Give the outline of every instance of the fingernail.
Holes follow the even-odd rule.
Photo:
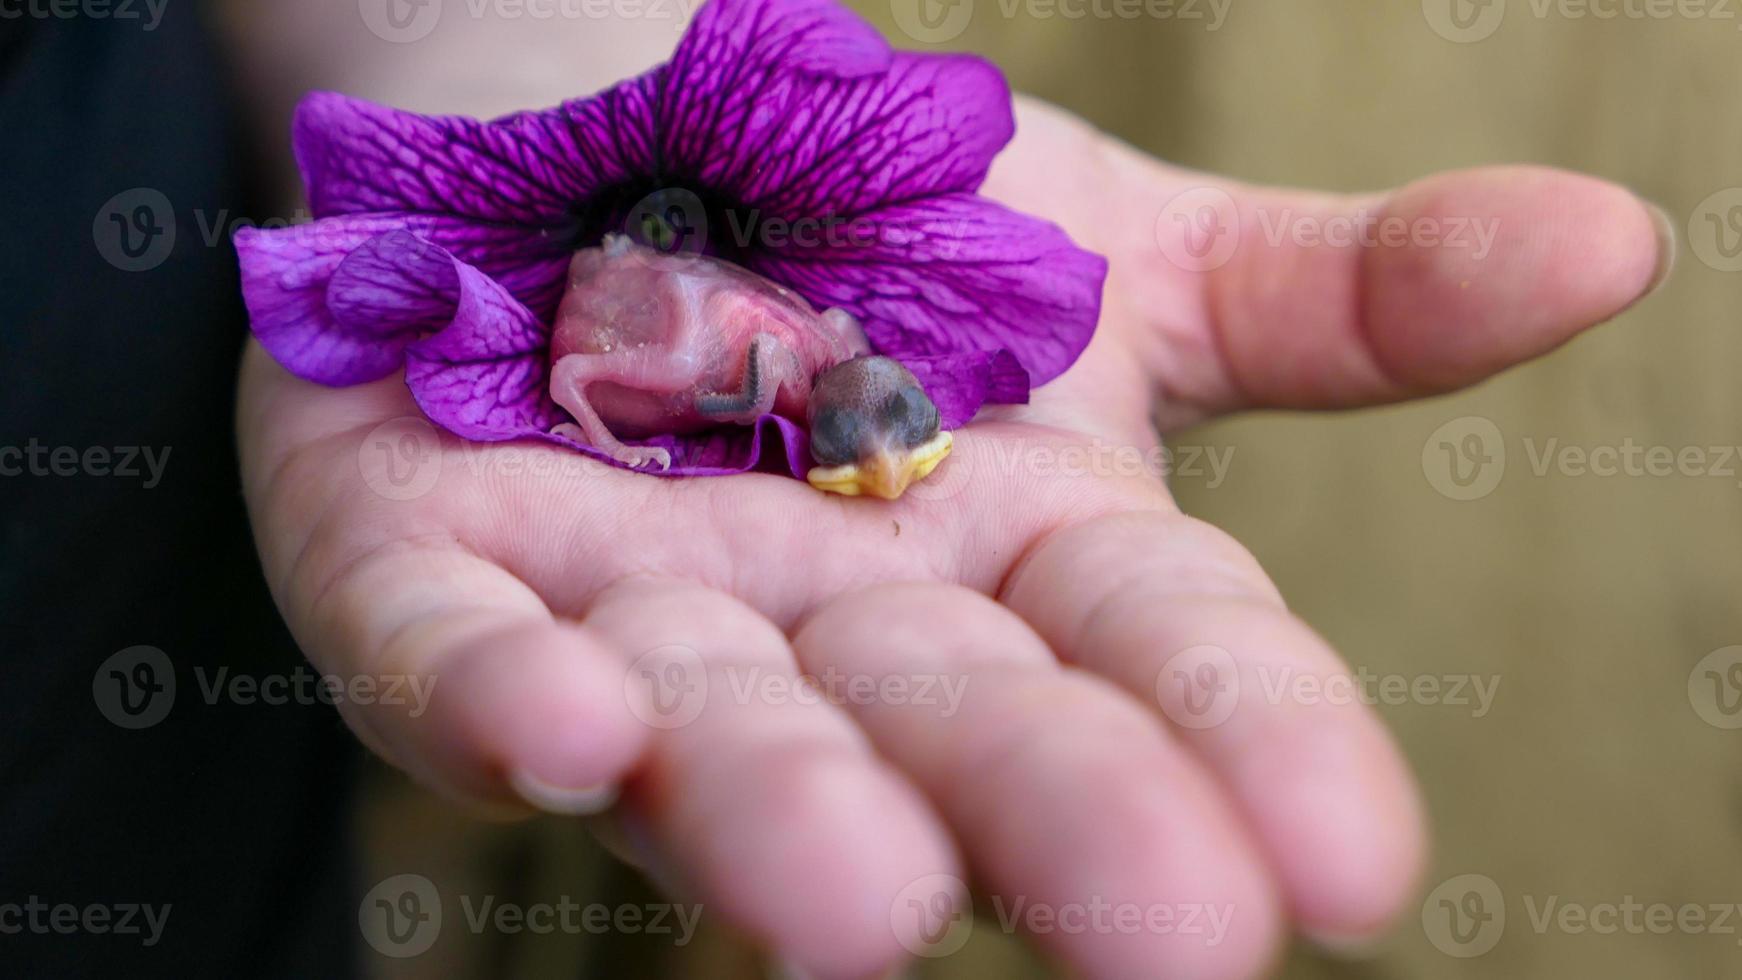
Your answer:
[[[1658,252],[1656,268],[1652,280],[1641,296],[1641,300],[1657,292],[1669,278],[1675,266],[1679,252],[1676,225],[1669,212],[1660,206],[1641,198],[1641,202],[1652,215],[1656,223]]]
[[[1342,961],[1354,961],[1369,960],[1376,957],[1384,935],[1368,933],[1362,934],[1342,934],[1308,930],[1303,937],[1325,955]]]
[[[522,798],[538,809],[558,815],[577,816],[597,814],[609,809],[618,797],[617,787],[607,784],[575,788],[555,786],[538,778],[525,770],[515,770],[510,777],[510,784]]]

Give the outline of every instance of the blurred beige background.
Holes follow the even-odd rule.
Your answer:
[[[1431,699],[1380,706],[1425,787],[1437,848],[1422,894],[1466,874],[1426,903],[1437,946],[1415,906],[1391,939],[1358,963],[1296,950],[1283,977],[1742,977],[1742,914],[1728,921],[1729,934],[1576,931],[1532,921],[1546,903],[1714,906],[1742,901],[1742,735],[1723,656],[1695,670],[1705,656],[1742,640],[1742,462],[1716,450],[1739,444],[1742,276],[1723,254],[1742,243],[1742,222],[1722,230],[1742,195],[1742,160],[1742,4],[1711,1],[1703,16],[1629,16],[1665,6],[1598,0],[1609,19],[1578,3],[1445,0],[1177,0],[1153,5],[1172,17],[1043,16],[1056,5],[974,0],[965,29],[936,46],[903,34],[889,2],[855,3],[906,48],[975,50],[999,62],[1017,87],[1062,104],[1139,146],[1180,164],[1257,181],[1355,191],[1390,186],[1439,168],[1528,161],[1584,170],[1629,185],[1673,214],[1684,242],[1670,285],[1632,311],[1549,358],[1458,396],[1397,409],[1318,417],[1264,416],[1215,425],[1174,440],[1234,453],[1225,481],[1178,477],[1184,508],[1232,531],[1258,554],[1298,611],[1368,674],[1499,683],[1490,710]],[[385,773],[364,818],[380,869],[414,865],[488,881],[496,893],[595,895],[646,887],[557,820],[506,829],[474,824]],[[379,963],[382,976],[502,976],[758,976],[761,968],[725,937],[710,933],[680,951],[658,941],[443,937],[440,956]],[[1534,463],[1553,446],[1700,449],[1706,460],[1679,475],[1599,475]],[[1049,975],[1012,940],[981,928],[961,955],[913,971],[924,977]],[[1449,935],[1442,897],[1463,903],[1473,881],[1495,919],[1467,943]]]

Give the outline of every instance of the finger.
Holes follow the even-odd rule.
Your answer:
[[[548,809],[588,811],[608,804],[617,782],[639,756],[648,734],[622,697],[622,664],[613,652],[556,617],[524,582],[466,546],[454,530],[477,513],[478,499],[465,492],[389,500],[365,474],[368,442],[382,419],[415,411],[401,384],[387,382],[327,392],[290,376],[251,341],[244,358],[237,416],[244,487],[266,576],[288,624],[314,665],[345,685],[370,684],[369,697],[340,699],[337,707],[368,746],[433,787],[459,799],[522,811],[528,803]]]
[[[1424,846],[1419,803],[1400,757],[1373,713],[1356,697],[1289,697],[1296,678],[1312,678],[1313,691],[1336,691],[1348,670],[1312,631],[1288,613],[1253,558],[1220,531],[1180,515],[1149,514],[1099,519],[1059,532],[1041,544],[1009,581],[1002,598],[1066,658],[1111,679],[1161,710],[1235,797],[1279,876],[1291,909],[1304,930],[1329,943],[1357,943],[1386,928],[1408,899],[1422,864]]]
[[[781,631],[741,602],[701,586],[636,580],[613,586],[595,601],[583,622],[589,631],[631,655],[630,680],[647,697],[638,710],[655,732],[646,764],[626,789],[625,804],[653,842],[669,883],[703,901],[809,976],[841,977],[876,975],[905,956],[888,914],[902,887],[919,877],[960,872],[947,832],[916,790],[872,752],[861,734],[837,708],[792,685],[798,670]]]
[[[526,804],[581,813],[609,804],[617,783],[639,756],[649,734],[623,700],[621,660],[575,626],[555,620],[535,594],[503,569],[453,546],[450,540],[394,539],[368,547],[359,543],[369,533],[343,521],[316,532],[290,571],[283,604],[297,639],[317,667],[353,686],[364,682],[374,695],[341,701],[339,707],[371,748],[439,790],[461,799],[510,807]]]
[[[1163,250],[1197,282],[1213,343],[1199,353],[1216,362],[1178,364],[1179,387],[1209,411],[1260,407],[1335,408],[1387,402],[1463,387],[1556,347],[1591,325],[1613,318],[1652,290],[1667,276],[1674,254],[1674,231],[1662,212],[1621,187],[1585,176],[1537,167],[1496,167],[1436,175],[1386,194],[1342,196],[1227,185],[1225,195],[1180,181],[1162,212],[1184,211],[1183,219],[1157,225]],[[1220,250],[1182,251],[1205,205],[1217,212]]]
[[[1086,674],[1061,668],[1033,632],[989,599],[965,589],[932,585],[888,585],[844,595],[818,610],[793,640],[805,669],[870,680],[884,696],[849,701],[849,709],[883,753],[911,775],[949,820],[974,867],[1000,903],[988,920],[1025,925],[1045,947],[1090,977],[1244,977],[1256,974],[1273,954],[1277,923],[1270,883],[1238,820],[1200,766],[1130,699]],[[919,696],[928,678],[937,693],[956,682],[959,698]]]

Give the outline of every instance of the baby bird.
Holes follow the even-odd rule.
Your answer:
[[[768,412],[808,422],[814,466],[806,476],[813,487],[850,496],[872,495],[892,500],[929,473],[950,453],[951,434],[940,430],[938,411],[913,374],[894,359],[873,355],[857,320],[839,308],[818,313],[795,293],[745,269],[705,255],[663,252],[612,234],[598,247],[578,251],[573,260],[552,336],[551,396],[576,420],[553,429],[556,434],[596,448],[628,466],[669,468],[670,455],[663,449],[627,446],[620,439],[697,431],[722,424],[752,424]]]

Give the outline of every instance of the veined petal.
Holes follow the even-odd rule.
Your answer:
[[[1028,401],[1030,386],[1028,373],[1007,349],[925,357],[903,357],[900,362],[913,373],[939,412],[941,428],[954,429],[967,424],[984,404],[1022,404]]]
[[[663,65],[645,74],[626,80],[592,96],[572,100],[550,111],[524,114],[519,124],[523,133],[535,136],[547,146],[550,156],[566,169],[560,173],[564,187],[606,188],[646,180],[662,172],[657,121],[659,89],[665,69]],[[570,206],[585,207],[586,196],[573,197]]]
[[[394,214],[359,214],[280,229],[240,229],[234,238],[241,265],[243,294],[255,335],[278,362],[300,378],[337,387],[374,380],[399,369],[404,347],[418,337],[417,328],[389,329],[366,317],[346,326],[336,319],[328,297],[330,281],[348,256],[367,241],[388,232],[405,229],[474,262],[535,310],[555,310],[570,254],[523,228],[477,224],[449,217]]]
[[[864,216],[869,224],[847,242],[757,253],[754,270],[797,290],[817,307],[839,306],[858,317],[876,351],[902,360],[1007,349],[1039,386],[1068,369],[1089,342],[1098,319],[1107,261],[1077,247],[1059,227],[972,195],[958,193],[890,208]]]
[[[979,187],[992,158],[1014,132],[1009,91],[996,67],[971,56],[894,53],[875,30],[834,0],[710,0],[701,10],[668,64],[592,96],[546,111],[520,113],[489,122],[405,112],[332,93],[313,93],[298,107],[293,142],[314,213],[320,217],[369,211],[404,211],[528,225],[571,239],[598,231],[578,226],[576,213],[601,192],[640,182],[694,183],[693,190],[727,196],[746,208],[788,220],[848,217],[889,203]]]
[[[622,176],[622,168],[607,156],[578,150],[568,113],[562,109],[520,113],[487,122],[461,117],[419,115],[328,92],[307,95],[298,108],[293,126],[293,144],[311,207],[317,217],[379,211],[450,215],[543,228],[559,235],[572,230],[574,205]],[[626,118],[622,124],[632,128],[643,122]]]
[[[850,78],[877,73],[888,67],[893,53],[881,33],[837,0],[710,0],[700,8],[669,63],[677,80],[690,83],[724,77],[739,85],[772,70],[794,70],[821,77]],[[682,117],[666,117],[672,121],[683,121]]]
[[[749,104],[740,98],[708,98],[708,93],[741,92],[760,87],[771,76],[797,72],[818,78],[852,78],[879,72],[890,64],[891,50],[875,30],[833,0],[713,0],[702,7],[669,65],[590,97],[545,111],[519,113],[491,121],[410,113],[330,92],[312,93],[299,105],[293,128],[294,147],[313,211],[319,217],[370,211],[405,211],[556,228],[570,228],[574,208],[604,188],[663,172],[686,148],[705,148],[741,122]]]
[[[415,339],[401,345],[409,389],[429,419],[461,436],[482,441],[506,439],[547,430],[565,417],[548,396],[548,330],[501,285],[443,248],[406,231],[393,231],[368,240],[345,259],[332,278],[329,301],[335,320],[359,333],[368,322],[376,332]]]
[[[812,89],[851,84],[852,79],[873,79],[889,67],[895,55],[880,35],[854,13],[832,0],[711,0],[701,8],[670,61],[649,77],[657,92],[656,130],[663,171],[711,190],[738,195],[749,204],[757,169],[791,146],[770,141]]]
[[[762,416],[753,426],[724,426],[699,433],[649,440],[647,444],[662,446],[672,453],[672,466],[662,475],[675,476],[725,475],[760,470],[802,477],[809,467],[808,436],[799,424],[782,416],[770,414]]]
[[[973,191],[982,183],[992,159],[1014,134],[1010,94],[1002,75],[987,62],[971,56],[898,53],[884,72],[855,78],[821,77],[773,65],[744,79],[728,73],[687,78],[675,72],[668,81],[667,110],[661,121],[666,164],[671,171],[759,212],[785,219],[851,217],[889,204],[941,193]]]

